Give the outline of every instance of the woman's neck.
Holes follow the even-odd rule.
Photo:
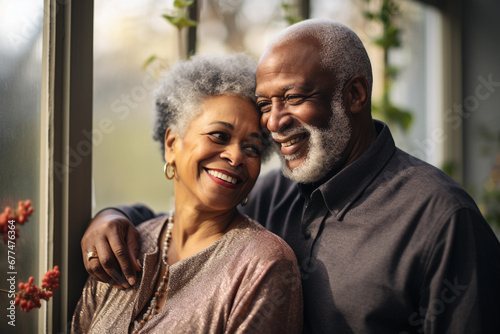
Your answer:
[[[244,217],[235,209],[223,212],[204,212],[191,208],[187,208],[181,204],[175,206],[174,223],[172,230],[172,239],[168,254],[168,262],[170,265],[195,254],[201,251],[216,241],[240,222]]]

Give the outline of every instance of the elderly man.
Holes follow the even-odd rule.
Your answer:
[[[372,77],[370,61],[360,40],[349,28],[335,21],[314,19],[293,25],[273,39],[258,63],[256,97],[262,113],[261,124],[269,130],[280,149],[283,170],[270,172],[259,179],[243,211],[286,240],[295,252],[301,270],[304,300],[304,332],[309,333],[476,333],[497,332],[500,326],[500,244],[471,198],[459,185],[439,170],[396,148],[388,126],[371,118]],[[136,250],[135,232],[129,220],[140,222],[155,215],[142,205],[103,211],[93,221],[82,240],[82,253],[98,251],[100,261],[86,262],[87,271],[95,277],[127,286],[135,282]]]

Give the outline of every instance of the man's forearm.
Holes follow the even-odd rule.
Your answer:
[[[148,207],[144,205],[140,204],[136,204],[132,206],[119,206],[110,208],[108,209],[113,209],[118,211],[122,213],[131,221],[134,226],[136,226],[143,222],[156,217],[157,215]],[[164,214],[158,214],[159,216]]]

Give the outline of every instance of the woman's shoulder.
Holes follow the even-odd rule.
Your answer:
[[[136,227],[140,234],[148,232],[151,233],[158,232],[155,230],[161,230],[161,228],[165,222],[169,217],[168,215],[161,215],[146,221],[140,224]]]
[[[139,232],[141,243],[141,253],[145,254],[150,252],[154,250],[157,245],[158,237],[161,232],[162,228],[169,217],[167,215],[163,215],[151,219],[142,223],[137,226],[137,231]]]

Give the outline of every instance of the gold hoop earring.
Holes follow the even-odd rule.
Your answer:
[[[175,176],[175,166],[171,165],[170,163],[166,162],[164,166],[164,173],[166,177],[168,180],[172,180]]]
[[[245,199],[240,203],[242,207],[243,206],[244,207],[248,202],[248,197],[249,196],[245,197]]]

